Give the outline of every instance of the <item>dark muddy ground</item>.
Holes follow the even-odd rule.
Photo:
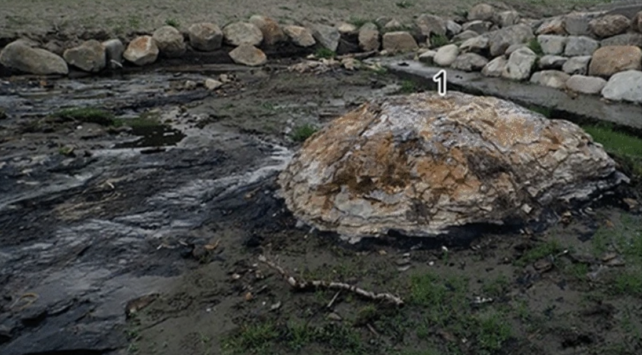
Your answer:
[[[399,241],[345,245],[332,236],[317,234],[297,224],[276,195],[275,177],[299,143],[290,139],[353,108],[370,97],[414,89],[379,72],[331,70],[323,74],[298,74],[277,70],[235,70],[231,82],[215,93],[202,87],[181,91],[186,81],[203,82],[203,74],[140,73],[131,76],[70,80],[11,79],[0,82],[0,101],[9,117],[0,122],[0,353],[5,354],[407,354],[634,354],[642,352],[642,225],[639,213],[629,212],[620,194],[564,216],[561,222],[542,233],[485,233],[464,243]],[[258,261],[263,254],[300,279],[347,282],[375,292],[388,292],[405,299],[402,308],[365,299],[346,292],[325,291],[293,292],[278,273]],[[79,107],[103,107],[116,116],[77,114],[60,109]]]

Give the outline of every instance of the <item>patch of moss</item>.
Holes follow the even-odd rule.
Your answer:
[[[67,120],[73,120],[88,123],[94,123],[106,126],[113,125],[114,121],[114,117],[112,113],[104,109],[88,107],[79,107],[75,108],[71,108],[63,109],[54,113],[52,116]]]
[[[528,46],[528,48],[532,50],[533,52],[539,56],[543,55],[544,53],[542,48],[537,38],[533,38],[529,41]]]
[[[321,47],[316,50],[315,55],[318,58],[328,58],[326,59],[334,58],[336,55],[337,54],[333,51],[329,49]]]
[[[431,34],[430,41],[431,47],[435,48],[444,46],[445,45],[449,44],[449,39],[444,35],[437,35],[433,34],[432,36]]]
[[[623,164],[627,165],[633,175],[638,176],[642,176],[642,139],[635,136],[614,130],[610,125],[604,124],[599,125],[586,125],[582,127],[595,141],[603,145],[604,149],[609,153],[621,159]]]
[[[297,142],[303,142],[306,140],[315,133],[316,133],[317,129],[317,128],[312,125],[308,124],[304,124],[295,128],[291,133],[290,136],[291,139]]]

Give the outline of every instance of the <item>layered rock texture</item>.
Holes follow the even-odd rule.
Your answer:
[[[392,232],[410,236],[430,236],[448,233],[453,228],[480,223],[501,224],[507,221],[531,221],[537,219],[543,209],[557,202],[589,198],[594,192],[612,187],[627,178],[616,171],[616,163],[579,126],[564,120],[551,120],[509,102],[489,97],[478,97],[450,91],[445,97],[432,93],[388,97],[367,103],[331,123],[308,140],[279,177],[281,192],[287,206],[297,218],[323,231],[333,231],[350,238],[379,237]]]

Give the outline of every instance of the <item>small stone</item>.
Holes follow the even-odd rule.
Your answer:
[[[482,70],[482,75],[489,77],[501,77],[504,70],[507,64],[507,59],[501,56],[490,61]]]
[[[600,46],[599,42],[588,37],[582,36],[569,36],[565,48],[565,56],[571,57],[574,56],[589,56],[593,54]]]
[[[503,78],[514,80],[524,80],[530,78],[532,70],[537,60],[537,55],[528,48],[521,48],[511,54],[502,75]]]
[[[112,39],[101,43],[105,49],[106,58],[106,62],[107,66],[113,69],[122,67],[123,55],[125,48],[123,43],[118,39]]]
[[[60,74],[64,75],[68,74],[68,66],[63,58],[55,54],[40,48],[34,48],[28,45],[23,41],[18,40],[7,45],[0,53],[0,63],[6,67],[27,73],[39,75]]]
[[[462,26],[455,22],[451,20],[447,20],[446,22],[447,36],[452,37],[457,35],[461,33],[462,31]]]
[[[631,22],[626,16],[620,15],[605,15],[605,16],[591,20],[589,26],[592,32],[597,36],[601,38],[611,37],[617,35],[624,33],[631,26]]]
[[[381,44],[380,41],[380,35],[379,31],[377,27],[374,23],[365,23],[359,30],[358,39],[359,43],[359,47],[364,51],[368,52],[378,50]]]
[[[338,25],[337,28],[340,34],[351,34],[357,32],[357,28],[355,25],[348,23],[342,23]]]
[[[431,65],[434,63],[434,56],[435,56],[437,52],[433,50],[429,50],[419,55],[418,59],[421,62]]]
[[[618,257],[618,254],[613,252],[608,252],[604,254],[601,259],[603,262],[607,262],[614,259]]]
[[[393,19],[389,21],[382,27],[387,30],[398,30],[402,28],[403,28],[403,26],[400,22],[395,19]]]
[[[562,70],[566,73],[570,75],[578,74],[581,75],[586,75],[588,71],[588,67],[591,60],[591,56],[580,56],[576,57],[573,57],[567,60],[562,67]]]
[[[302,47],[308,47],[312,46],[316,44],[316,42],[311,32],[307,28],[299,26],[284,26],[283,29],[286,34],[295,45]]]
[[[628,211],[632,211],[638,208],[639,204],[637,200],[630,198],[623,198],[622,201],[627,207]]]
[[[192,47],[197,50],[207,52],[216,50],[221,48],[223,40],[223,33],[221,30],[216,24],[204,22],[205,23],[198,23],[191,25],[188,29],[189,40]]]
[[[498,14],[497,17],[496,21],[501,28],[502,28],[518,24],[520,19],[520,14],[516,11],[503,11]]]
[[[287,36],[276,21],[272,18],[260,15],[254,15],[250,17],[249,22],[255,25],[262,33],[263,37],[263,41],[267,46],[272,46],[280,42],[283,42],[287,40]]]
[[[186,80],[183,87],[186,90],[192,90],[196,88],[198,84],[195,81],[191,80]],[[203,251],[205,249],[199,248],[195,248],[195,250]]]
[[[326,318],[329,320],[334,321],[341,321],[342,319],[343,318],[336,313],[332,312],[328,314]]]
[[[591,33],[590,27],[590,23],[594,16],[584,13],[572,13],[565,16],[563,20],[564,24],[564,28],[567,33],[572,36],[589,36]]]
[[[478,37],[480,35],[476,32],[471,30],[466,30],[453,37],[453,41],[456,42],[465,41],[472,38]]]
[[[321,46],[334,52],[337,50],[341,36],[337,28],[330,26],[319,24],[312,26],[312,34],[315,39]]]
[[[345,69],[350,70],[355,70],[357,66],[357,61],[353,58],[344,58],[341,60],[341,64]]]
[[[64,51],[63,56],[67,63],[80,69],[87,72],[98,72],[106,67],[106,54],[105,47],[99,42],[95,40],[89,40],[76,47],[71,48]]]
[[[154,31],[154,32],[152,37],[157,45],[161,55],[171,58],[182,56],[186,51],[186,47],[182,33],[172,26],[164,26]]]
[[[259,66],[267,63],[267,57],[264,52],[254,46],[250,44],[241,44],[236,48],[229,53],[229,55],[235,63],[244,65],[249,66]]]
[[[636,46],[610,46],[608,47],[602,47],[594,52],[590,63],[588,72],[590,76],[598,76],[607,78],[616,73],[628,70],[642,70],[642,49]]]
[[[446,67],[451,65],[456,60],[459,53],[459,49],[456,44],[451,44],[442,47],[438,49],[433,59],[434,63],[440,66]]]
[[[244,297],[245,301],[250,301],[254,299],[254,295],[250,292],[247,292]]]
[[[484,21],[491,21],[495,17],[496,11],[494,7],[488,4],[481,3],[472,7],[468,13],[467,17],[469,21],[473,21],[477,20]]]
[[[418,48],[417,43],[414,38],[409,32],[403,31],[397,31],[393,32],[388,32],[383,35],[383,49],[389,52],[401,52],[414,50]]]
[[[540,69],[555,69],[557,70],[562,69],[563,65],[568,61],[567,57],[558,56],[554,55],[546,55],[542,57],[541,57],[538,63]]]
[[[536,31],[536,34],[540,35],[544,35],[548,34],[553,35],[565,35],[566,32],[564,28],[564,22],[562,17],[556,17],[546,21],[540,25]]]
[[[215,90],[221,87],[223,84],[222,82],[214,79],[209,78],[205,80],[204,85],[208,90]]]
[[[641,104],[642,102],[642,71],[629,70],[627,71],[617,73],[611,76],[601,93],[604,98],[614,101],[626,101]]]
[[[432,36],[445,36],[447,33],[447,25],[446,21],[442,18],[438,16],[427,14],[422,14],[416,19],[415,23],[419,29],[421,34],[429,38]]]
[[[489,48],[489,39],[485,36],[478,36],[467,40],[462,43],[459,48],[461,52],[469,52],[480,53],[485,50]]]
[[[545,70],[543,71],[535,72],[532,76],[530,82],[536,84],[537,84],[558,89],[563,89],[566,87],[566,83],[570,76],[562,71],[552,70]]]
[[[556,35],[539,35],[537,38],[538,42],[540,45],[544,54],[558,55],[564,53],[565,48],[567,41],[567,37]]]
[[[252,46],[257,46],[261,44],[263,40],[263,35],[260,29],[255,24],[244,22],[236,22],[228,25],[223,28],[224,41],[233,46],[239,46],[243,44],[248,44]]]
[[[553,267],[553,265],[551,261],[547,259],[540,259],[533,264],[533,266],[537,271],[544,272],[551,270]]]
[[[462,26],[462,30],[465,31],[471,30],[479,34],[483,34],[489,32],[492,26],[492,22],[484,21],[477,20],[475,21],[467,22]]]
[[[141,66],[155,62],[159,54],[159,49],[151,36],[139,36],[130,42],[123,55],[126,60],[136,65]]]
[[[456,60],[451,64],[451,68],[455,69],[469,72],[482,70],[488,63],[488,60],[484,57],[478,54],[474,53],[465,53],[458,56]]]
[[[219,77],[219,81],[221,81],[223,83],[227,83],[232,81],[229,76],[228,74],[220,74]]]

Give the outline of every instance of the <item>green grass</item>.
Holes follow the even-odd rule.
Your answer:
[[[488,280],[483,284],[482,289],[483,295],[486,297],[491,297],[496,298],[500,297],[504,295],[510,283],[509,279],[505,275],[501,275],[496,278]]]
[[[615,295],[621,295],[642,296],[642,274],[640,274],[639,270],[635,271],[627,271],[622,272],[618,273],[615,277],[611,289]]]
[[[395,5],[400,8],[408,8],[413,6],[414,4],[412,2],[404,0],[405,1],[396,2]]]
[[[173,18],[169,18],[165,20],[165,24],[169,26],[171,26],[178,29],[180,26],[180,25],[179,21]]]
[[[290,138],[296,142],[303,142],[306,140],[315,133],[316,133],[317,129],[317,128],[310,124],[304,124],[293,129],[293,130],[290,134]]]
[[[324,58],[328,59],[333,58],[336,56],[336,53],[333,51],[329,49],[321,47],[316,50],[315,55],[318,58]]]
[[[550,108],[543,107],[531,105],[527,108],[532,111],[540,114],[548,118],[551,118],[552,114],[552,109]]]
[[[399,92],[404,94],[408,94],[417,92],[418,90],[417,84],[413,81],[407,80],[405,80],[400,83],[401,88],[400,86]]]
[[[444,35],[433,35],[435,34],[431,35],[430,40],[431,48],[437,48],[449,44],[449,39]]]
[[[106,110],[101,109],[97,108],[87,107],[79,107],[75,108],[71,108],[65,109],[58,111],[53,114],[54,117],[88,123],[94,123],[107,126],[114,124],[114,117],[112,113]]]
[[[531,249],[527,251],[514,263],[518,266],[525,266],[536,261],[548,256],[551,256],[557,254],[563,250],[560,244],[556,240],[552,240],[538,245]]]
[[[528,48],[532,50],[533,52],[539,56],[544,55],[543,49],[542,48],[537,38],[533,38],[529,41],[528,46]]]
[[[477,326],[476,333],[476,339],[481,349],[492,353],[501,349],[503,345],[512,335],[510,326],[502,312],[490,311],[479,314],[475,317]]]

